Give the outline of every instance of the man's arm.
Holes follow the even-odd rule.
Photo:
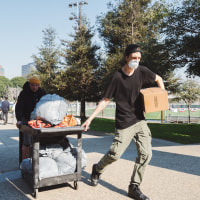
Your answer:
[[[164,90],[165,90],[165,86],[164,85],[163,80],[160,76],[156,74],[155,82],[156,82],[158,86]]]
[[[102,101],[101,100],[95,110],[91,115],[82,125],[82,127],[85,127],[84,131],[87,131],[88,128],[93,119],[96,117],[99,112],[100,112],[106,107],[110,100],[106,98],[105,97]]]
[[[23,92],[21,92],[18,97],[17,102],[15,106],[15,113],[17,121],[16,125],[18,129],[19,127],[20,129],[21,123],[22,125],[23,110],[23,102],[24,104],[23,98],[24,100],[23,96]]]

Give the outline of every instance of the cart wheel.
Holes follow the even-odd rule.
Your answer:
[[[33,196],[37,199],[38,197],[38,189],[36,188],[35,187]]]
[[[74,189],[77,190],[78,188],[78,186],[77,181],[74,181]]]

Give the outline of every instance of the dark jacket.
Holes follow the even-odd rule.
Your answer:
[[[2,102],[1,108],[3,112],[8,112],[10,107],[9,102],[6,100]]]
[[[39,87],[39,89],[35,92],[31,91],[30,88],[28,80],[24,85],[22,90],[18,97],[17,103],[15,109],[15,110],[17,121],[29,121],[30,119],[31,112],[33,111],[35,107],[37,102],[39,101],[41,97],[45,95],[46,93],[44,90]]]

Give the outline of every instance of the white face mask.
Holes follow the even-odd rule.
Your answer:
[[[137,69],[137,68],[139,65],[139,61],[133,60],[131,60],[128,64],[128,66],[132,69]]]

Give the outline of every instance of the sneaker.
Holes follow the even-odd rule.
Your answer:
[[[94,164],[92,169],[91,180],[91,185],[93,186],[97,186],[99,181],[99,176],[100,178],[101,173],[98,173],[96,170],[96,168],[97,164]]]
[[[139,186],[134,184],[131,184],[129,185],[128,196],[134,199],[135,200],[150,200],[148,197],[143,194],[139,188]]]

